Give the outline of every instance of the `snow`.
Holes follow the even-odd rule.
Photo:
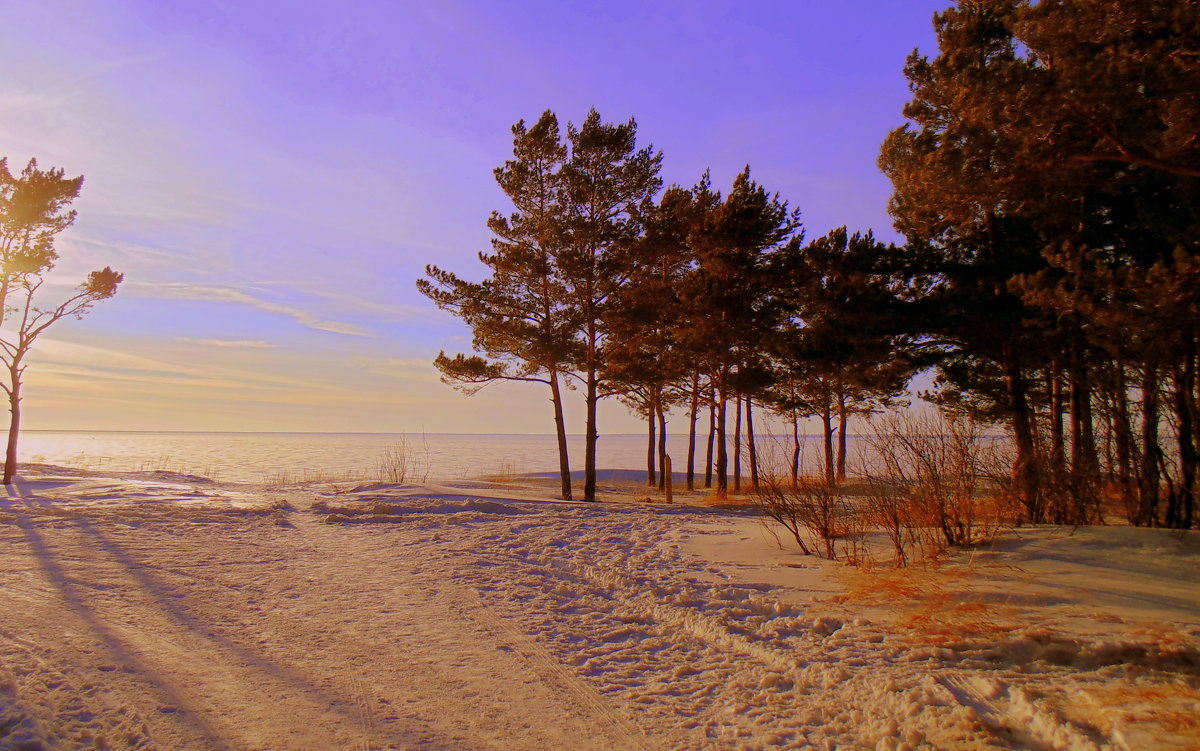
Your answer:
[[[1182,749],[1200,746],[1200,535],[1121,527],[1020,529],[987,548],[959,552],[935,566],[862,571],[800,555],[743,509],[689,505],[700,497],[678,492],[675,506],[644,503],[645,492],[610,478],[602,505],[549,501],[553,486],[537,478],[431,484],[248,486],[164,473],[89,473],[39,466],[0,500],[0,749],[596,749],[915,748]]]

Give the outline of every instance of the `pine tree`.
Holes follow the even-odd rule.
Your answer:
[[[3,477],[3,484],[11,484],[16,473],[23,381],[27,365],[26,359],[40,335],[64,318],[82,318],[97,303],[114,295],[124,277],[110,268],[91,272],[87,279],[64,300],[48,305],[40,300],[45,274],[53,268],[58,258],[55,241],[59,234],[73,224],[77,212],[67,208],[79,194],[84,177],[67,178],[63,169],[41,170],[32,158],[19,176],[12,175],[7,167],[7,159],[0,159],[0,300],[0,322],[6,319],[11,329],[0,334],[0,359],[7,377],[0,385],[8,398],[10,413]]]
[[[679,345],[680,329],[684,323],[679,296],[680,279],[692,260],[687,242],[694,223],[694,209],[691,191],[673,186],[667,190],[645,219],[645,230],[631,257],[632,264],[627,281],[618,288],[605,312],[604,328],[607,333],[604,362],[604,377],[610,391],[616,391],[624,403],[648,420],[647,485],[665,485],[666,414],[685,394],[684,382],[690,377],[690,363]]]
[[[1002,416],[1012,429],[1016,449],[1015,474],[1029,520],[1041,521],[1045,511],[1036,446],[1037,427],[1030,392],[1038,369],[1044,364],[1039,327],[1043,317],[1006,287],[1015,275],[1035,272],[1047,266],[1040,253],[1043,243],[1028,218],[1018,212],[1026,181],[1013,147],[992,128],[969,120],[960,110],[961,90],[1014,56],[1015,47],[984,2],[934,16],[939,36],[939,56],[932,61],[913,53],[905,69],[914,97],[903,112],[912,123],[892,132],[883,145],[880,166],[893,182],[894,191],[889,208],[911,252],[910,274],[932,280],[920,305],[924,313],[920,331],[942,347],[941,377],[952,395],[967,394],[966,404],[976,404],[978,413]]]
[[[76,212],[68,207],[79,196],[84,177],[67,178],[63,169],[40,170],[36,159],[31,159],[18,177],[9,171],[7,158],[0,158],[0,270],[0,324],[6,319],[9,293],[18,276],[10,270],[17,267],[28,268],[43,264],[47,269],[58,257],[53,245],[55,237],[74,223]]]
[[[714,390],[717,493],[726,494],[729,486],[729,463],[727,434],[727,405],[737,392],[738,373],[752,369],[764,355],[767,339],[782,311],[778,298],[776,280],[768,271],[768,260],[802,230],[798,211],[751,179],[748,166],[735,180],[730,192],[723,200],[711,193],[697,197],[697,204],[704,206],[703,220],[691,240],[696,265],[681,281],[681,298],[689,324],[683,328],[682,344],[703,366]]]
[[[580,126],[568,125],[569,154],[562,168],[564,207],[562,213],[563,241],[554,254],[554,275],[574,313],[579,352],[576,367],[583,384],[586,408],[584,501],[596,500],[596,478],[597,406],[601,396],[606,336],[605,315],[614,295],[633,273],[635,250],[642,233],[643,221],[652,208],[652,199],[662,184],[659,177],[662,155],[651,147],[636,148],[636,121],[616,125],[603,123],[598,113],[592,109]]]
[[[832,483],[845,479],[847,470],[847,432],[851,414],[866,413],[898,397],[922,362],[915,352],[915,338],[908,330],[904,297],[909,290],[903,275],[900,251],[896,247],[878,242],[871,233],[850,235],[844,226],[805,245],[795,244],[777,259],[777,274],[786,281],[788,314],[774,350],[776,363],[788,377],[780,379],[785,391],[774,398],[775,403],[794,410],[800,401],[788,391],[798,388],[804,395],[802,403],[822,421],[826,481]]]
[[[463,319],[472,328],[474,349],[492,360],[477,356],[439,354],[434,364],[443,373],[443,380],[469,394],[496,380],[545,383],[550,389],[558,447],[562,499],[571,500],[572,490],[562,393],[563,380],[578,357],[573,336],[577,323],[565,291],[556,274],[554,262],[565,241],[564,215],[567,210],[563,190],[562,169],[566,154],[555,115],[547,110],[531,128],[522,121],[513,126],[513,158],[494,171],[497,182],[512,202],[515,210],[507,216],[495,211],[487,223],[494,234],[491,253],[480,253],[480,260],[492,273],[484,282],[472,283],[432,265],[426,267],[427,278],[416,281],[418,289],[438,305]]]
[[[891,133],[880,161],[896,188],[891,210],[913,249],[925,249],[923,267],[935,280],[926,332],[944,341],[946,356],[941,368],[951,398],[1004,417],[1013,428],[1018,454],[1016,467],[1029,518],[1080,523],[1099,518],[1097,419],[1107,420],[1111,434],[1099,439],[1115,448],[1115,474],[1128,489],[1136,473],[1143,507],[1159,496],[1159,393],[1171,392],[1176,425],[1194,425],[1195,320],[1190,296],[1177,297],[1172,332],[1162,332],[1143,316],[1153,306],[1113,288],[1113,279],[1156,280],[1163,295],[1178,290],[1196,252],[1200,131],[1195,84],[1200,67],[1200,7],[1180,0],[1083,1],[974,0],[935,16],[940,52],[933,61],[913,54],[906,70],[914,98],[904,111],[913,124]],[[1178,432],[1180,487],[1195,487],[1195,429]],[[1139,446],[1132,432],[1129,395],[1141,398],[1141,472],[1131,468]],[[1182,524],[1196,494],[1172,491],[1167,514]],[[1063,468],[1070,502],[1045,496],[1043,485]],[[1042,432],[1049,434],[1049,451],[1036,450]],[[1060,423],[1064,410],[1070,419],[1069,438]],[[1110,329],[1117,319],[1139,328]]]

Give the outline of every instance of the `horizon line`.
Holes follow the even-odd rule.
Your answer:
[[[472,432],[426,431],[413,432],[405,431],[318,431],[296,430],[200,430],[178,429],[80,429],[26,428],[21,433],[112,433],[135,434],[156,433],[201,434],[217,435],[225,434],[284,435],[357,435],[422,436],[436,435],[475,436],[530,436],[555,437],[555,433],[537,432]],[[601,433],[598,438],[609,436],[635,436],[645,438],[646,433]],[[773,436],[792,437],[791,433],[765,433],[756,433],[756,436]],[[810,433],[800,433],[801,437],[822,437],[822,434]],[[668,436],[687,437],[687,432],[674,433],[668,432]],[[585,433],[566,433],[570,437],[585,437]],[[706,441],[707,433],[696,433],[698,443],[703,436]],[[858,433],[846,433],[850,436],[860,436],[865,435]]]

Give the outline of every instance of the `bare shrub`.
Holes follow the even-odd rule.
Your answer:
[[[525,472],[523,468],[519,465],[518,461],[510,459],[500,463],[494,470],[487,474],[483,475],[484,478],[495,482],[506,483],[512,483],[520,480]],[[470,474],[470,473],[464,470],[464,474]]]
[[[287,469],[263,473],[263,484],[271,488],[282,488],[294,485],[307,484],[329,483],[341,481],[350,481],[356,476],[352,473],[337,473],[316,469],[302,468],[298,470]]]
[[[382,481],[398,484],[403,484],[408,482],[423,483],[428,479],[431,464],[428,445],[423,434],[419,446],[414,442],[410,442],[407,436],[401,436],[396,444],[385,449],[379,461],[379,474]]]
[[[863,507],[871,525],[882,529],[892,543],[896,565],[903,566],[915,558],[932,556],[950,546],[978,544],[993,537],[1008,519],[1010,494],[1003,481],[1003,447],[977,423],[965,417],[894,412],[873,418],[867,440],[869,459],[862,468],[869,489]]]
[[[920,537],[916,532],[917,527],[912,512],[912,504],[906,503],[903,498],[897,491],[894,483],[881,476],[867,476],[866,489],[862,503],[863,515],[868,524],[881,530],[891,543],[894,556],[894,566],[905,567],[910,559],[911,552],[920,545]]]
[[[839,558],[838,541],[843,540],[841,552],[843,558],[861,561],[866,555],[863,530],[858,513],[835,488],[824,482],[801,476],[795,482],[785,481],[773,475],[765,475],[760,481],[758,489],[752,496],[752,501],[759,513],[784,527],[793,537],[804,554],[817,554],[834,561]]]

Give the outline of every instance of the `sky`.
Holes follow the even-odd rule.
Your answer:
[[[894,0],[711,2],[409,0],[329,2],[325,0],[7,0],[0,34],[0,152],[16,171],[30,158],[86,176],[75,225],[60,237],[49,297],[67,292],[93,269],[110,266],[126,274],[118,294],[81,320],[62,321],[40,339],[26,376],[23,425],[32,429],[549,433],[554,430],[547,394],[535,384],[498,384],[468,398],[441,383],[431,361],[440,352],[470,351],[469,329],[416,292],[414,283],[430,262],[474,280],[484,276],[477,252],[489,249],[488,215],[511,208],[491,173],[511,155],[511,126],[552,109],[562,122],[580,122],[594,106],[606,121],[637,120],[639,143],[664,152],[663,180],[689,186],[708,168],[717,188],[726,188],[747,163],[755,179],[800,209],[809,239],[842,225],[896,240],[886,208],[891,186],[875,165],[880,145],[909,97],[902,65],[914,48],[934,52],[932,16],[950,1]],[[601,409],[601,432],[639,432],[642,425],[615,402]],[[571,394],[568,431],[583,432],[581,397]]]

